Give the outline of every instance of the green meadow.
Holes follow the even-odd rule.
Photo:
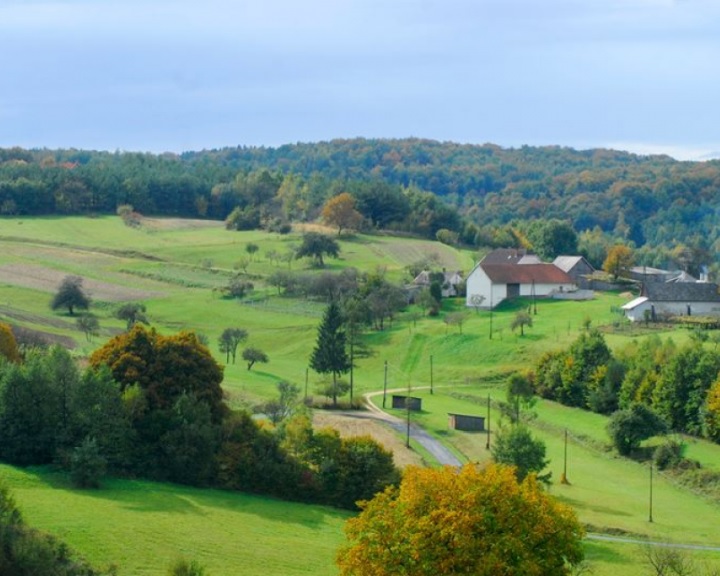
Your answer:
[[[288,379],[315,396],[318,377],[306,369],[324,306],[314,301],[281,296],[265,280],[278,269],[317,274],[306,261],[283,262],[269,256],[286,253],[300,242],[299,230],[284,236],[263,232],[229,232],[216,222],[147,219],[141,228],[128,228],[118,217],[0,218],[0,320],[75,342],[74,354],[83,358],[125,326],[112,315],[121,300],[143,301],[152,325],[163,334],[189,329],[205,335],[218,361],[226,362],[216,343],[224,327],[243,327],[250,333],[246,344],[264,350],[271,360],[248,371],[241,359],[225,367],[225,387],[233,405],[251,405],[276,395],[275,383]],[[118,563],[121,574],[162,574],[170,560],[179,554],[200,560],[212,574],[334,574],[333,552],[342,540],[342,524],[347,515],[331,509],[280,502],[246,495],[124,480],[109,480],[100,492],[70,491],[61,476],[42,470],[20,470],[0,466],[0,476],[10,485],[30,524],[58,535],[96,564]],[[504,305],[494,312],[469,310],[461,327],[444,323],[447,313],[466,310],[463,300],[445,300],[439,317],[428,318],[411,306],[381,332],[368,332],[365,337],[373,354],[358,360],[354,374],[355,394],[398,389],[423,397],[423,411],[412,415],[412,420],[443,440],[467,461],[487,461],[486,435],[448,431],[447,412],[486,414],[488,396],[492,398],[491,429],[497,425],[505,377],[512,371],[529,367],[545,351],[568,347],[588,323],[604,329],[609,346],[618,348],[647,333],[625,325],[617,309],[631,297],[607,292],[587,302],[527,301]],[[607,448],[604,417],[539,400],[531,424],[535,433],[546,442],[553,480],[550,492],[573,507],[591,531],[679,543],[718,546],[719,506],[674,485],[667,477],[653,478],[653,522],[649,523],[649,469],[645,466],[616,457]],[[442,267],[469,272],[477,255],[434,242],[408,238],[359,235],[341,239],[341,258],[326,261],[331,272],[352,266],[362,271],[384,270],[390,280],[409,282],[405,267],[431,254]],[[49,301],[58,283],[67,273],[82,276],[93,298],[92,312],[100,319],[101,335],[88,342],[68,314],[50,312]],[[644,574],[638,545],[589,540],[585,546],[595,574]],[[244,300],[224,299],[217,289],[227,284],[250,241],[260,248],[244,272],[256,289]],[[688,454],[710,469],[720,467],[720,446],[688,439]],[[520,307],[531,307],[533,323],[522,337],[509,326]],[[693,557],[720,567],[720,552],[691,551]],[[569,434],[567,469],[570,485],[561,485],[565,429]],[[677,331],[660,334],[681,343],[688,334]]]

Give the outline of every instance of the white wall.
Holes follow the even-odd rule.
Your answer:
[[[467,278],[466,285],[466,306],[473,306],[472,296],[478,294],[485,297],[484,298],[481,308],[488,309],[496,306],[507,297],[506,285],[492,285],[491,281],[482,268],[476,267]]]
[[[665,314],[675,316],[687,316],[687,303],[681,302],[656,302],[654,306],[656,317]],[[720,316],[720,303],[714,302],[695,302],[690,304],[691,316]],[[632,310],[626,311],[625,316],[634,322],[645,320],[644,314],[645,310],[651,311],[653,303],[648,301],[637,306]]]

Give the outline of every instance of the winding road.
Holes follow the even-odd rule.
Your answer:
[[[428,434],[425,430],[410,422],[410,434],[412,439],[421,445],[442,465],[460,466],[463,462],[441,442]],[[693,550],[720,552],[720,546],[701,545],[685,543],[674,543],[654,541],[595,533],[587,533],[586,539],[600,541],[639,545],[645,545]],[[407,434],[407,421],[388,414],[374,403],[373,398],[384,395],[382,390],[364,395],[368,411],[362,417],[370,418],[386,423],[395,430],[402,434]],[[405,388],[386,391],[389,393],[406,392]],[[360,416],[356,411],[353,416]]]

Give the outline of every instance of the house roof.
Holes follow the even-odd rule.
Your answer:
[[[588,268],[592,270],[593,268],[586,259],[582,256],[557,256],[553,262],[553,264],[562,270],[568,272],[574,268],[578,264],[584,261]]]
[[[481,261],[481,264],[518,264],[522,260],[529,257],[535,262],[540,262],[536,255],[530,254],[525,249],[501,248],[492,251],[485,256]]]
[[[481,267],[493,283],[498,284],[532,284],[533,282],[537,284],[573,284],[573,280],[563,271],[552,264],[528,264],[524,265],[508,264],[480,264]]]
[[[642,296],[632,300],[621,307],[625,311],[632,310],[638,306],[648,301],[647,297]]]
[[[641,276],[646,275],[667,276],[671,276],[677,273],[666,270],[647,266],[635,266],[630,269],[631,273]]]
[[[452,284],[456,284],[463,281],[462,275],[457,271],[449,272],[444,270],[443,273],[444,283]],[[427,286],[431,283],[430,273],[431,272],[426,270],[419,273],[413,280],[413,284]]]
[[[643,286],[642,295],[648,297],[651,301],[680,302],[720,302],[720,294],[718,285],[714,283],[696,282],[697,283],[678,282],[676,283],[648,283]]]
[[[670,283],[685,282],[689,282],[693,283],[698,281],[696,278],[684,271],[680,271],[676,276],[665,280],[665,282]]]

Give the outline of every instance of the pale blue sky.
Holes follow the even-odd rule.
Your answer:
[[[576,148],[609,147],[645,153],[660,152],[691,159],[720,155],[720,0],[347,0],[203,0],[2,0],[0,7],[0,146],[59,147],[177,152],[240,145],[269,145],[357,137],[420,137],[468,143],[490,142],[504,146],[557,144]]]

